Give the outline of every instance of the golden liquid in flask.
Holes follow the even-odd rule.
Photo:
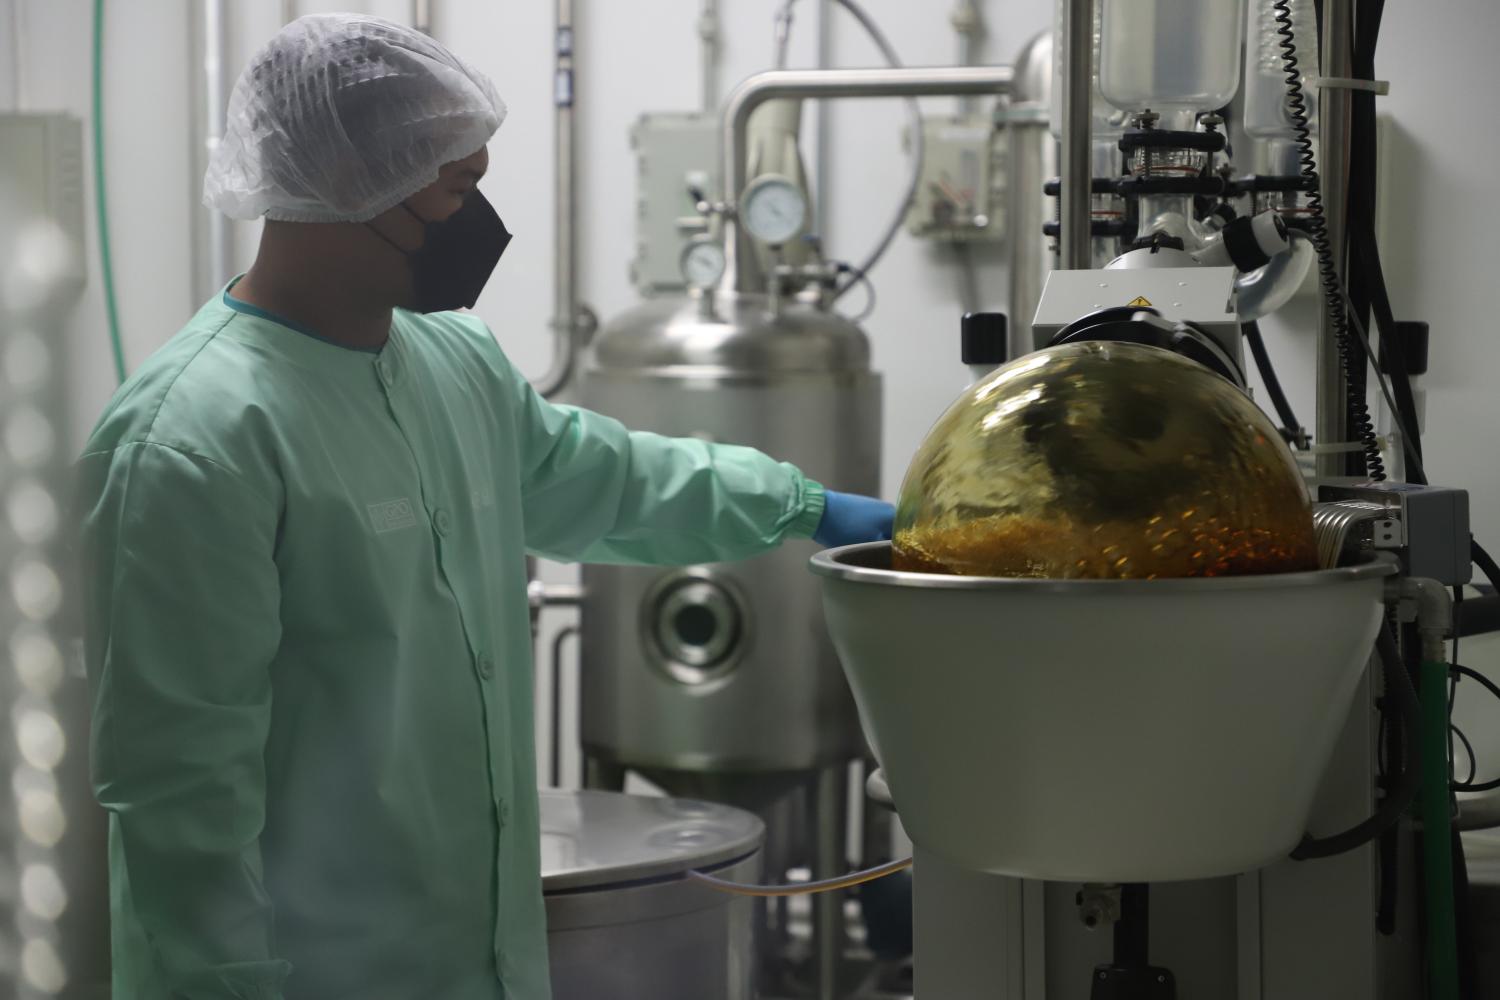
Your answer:
[[[1134,579],[1294,572],[1317,568],[1311,509],[1295,460],[1266,415],[1235,385],[1191,361],[1141,345],[1090,342],[1048,349],[1019,359],[965,392],[934,426],[914,458],[900,492],[892,564],[899,570],[968,575],[1069,579]]]
[[[1144,523],[1128,521],[1081,525],[1064,516],[1043,519],[1017,515],[990,516],[937,528],[914,528],[897,533],[893,546],[893,568],[902,571],[961,575],[1069,579],[1149,579],[1299,572],[1318,568],[1311,520],[1306,510],[1288,510],[1277,523],[1259,522],[1247,528],[1225,523],[1218,517],[1191,509],[1175,515],[1156,515]]]

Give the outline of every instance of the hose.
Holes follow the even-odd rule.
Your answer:
[[[844,889],[870,882],[899,872],[912,866],[913,858],[909,857],[868,869],[825,880],[784,885],[759,885],[733,882],[695,871],[687,872],[689,879],[721,892],[737,895],[767,898],[809,895]]]
[[[1257,322],[1253,321],[1242,324],[1242,333],[1251,352],[1254,362],[1284,429],[1294,445],[1300,450],[1307,450],[1308,442],[1305,430],[1298,420],[1284,391],[1270,358]]]
[[[1424,714],[1421,744],[1422,776],[1419,812],[1422,823],[1422,876],[1425,898],[1425,950],[1430,1000],[1456,1000],[1459,994],[1458,941],[1451,822],[1450,764],[1448,750],[1448,664],[1428,661],[1421,664],[1422,705]]]
[[[925,153],[925,142],[919,104],[914,97],[907,100],[911,134],[911,174],[897,210],[875,247],[861,264],[851,266],[853,277],[834,291],[829,301],[831,305],[853,288],[883,257],[903,224],[920,187]],[[892,68],[899,68],[902,64],[893,46],[869,14],[854,0],[834,0],[858,22]],[[785,0],[776,17],[777,68],[785,68],[792,19],[792,8],[797,0]]]
[[[1359,439],[1370,480],[1380,482],[1386,479],[1380,447],[1366,401],[1357,390],[1364,360],[1355,353],[1339,275],[1324,216],[1321,187],[1294,37],[1290,0],[1272,0],[1287,87],[1287,99],[1301,173],[1307,184],[1308,234],[1318,255],[1319,273],[1328,318],[1333,327],[1340,361],[1347,388],[1347,405],[1350,429]]]
[[[1477,783],[1474,778],[1478,766],[1472,746],[1462,732],[1454,727],[1454,731],[1463,742],[1469,755],[1473,769],[1465,782],[1454,782],[1453,789],[1469,792],[1485,792],[1500,788],[1500,778]],[[1460,664],[1454,664],[1452,668],[1454,673],[1477,683],[1496,699],[1500,701],[1500,686],[1481,673]]]
[[[93,15],[92,71],[92,102],[94,166],[98,233],[107,327],[112,350],[114,367],[118,382],[123,384],[126,377],[126,365],[120,331],[115,290],[107,203],[104,140],[103,95],[103,62],[104,0],[95,0]]]
[[[1290,855],[1294,860],[1308,860],[1336,856],[1363,846],[1393,827],[1415,800],[1420,787],[1423,752],[1420,734],[1424,733],[1422,707],[1389,627],[1383,624],[1377,638],[1377,648],[1382,665],[1386,699],[1394,704],[1395,724],[1401,728],[1404,758],[1374,814],[1349,830],[1324,838],[1306,837]],[[1439,739],[1446,740],[1446,725],[1439,727]],[[1443,782],[1443,794],[1447,794],[1446,776]],[[1442,673],[1446,681],[1447,671],[1444,665]],[[1446,695],[1442,703],[1446,712]],[[1446,752],[1442,756],[1446,767]]]

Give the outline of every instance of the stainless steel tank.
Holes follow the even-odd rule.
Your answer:
[[[756,817],[741,810],[706,803],[593,791],[573,792],[541,791],[542,879],[547,918],[551,975],[555,1000],[703,1000],[749,1000],[753,995],[754,948],[753,901],[748,897],[727,895],[686,879],[688,870],[700,870],[734,881],[752,881],[759,877],[764,827]]]
[[[866,751],[856,711],[823,623],[818,587],[806,568],[809,546],[795,542],[749,561],[678,568],[584,567],[581,739],[586,755],[604,766],[639,771],[669,790],[760,809],[807,779],[806,774],[858,758]],[[796,466],[831,489],[872,494],[880,490],[881,382],[870,370],[868,341],[858,327],[841,317],[789,299],[774,312],[764,295],[720,296],[712,310],[695,295],[650,300],[603,328],[586,362],[580,393],[582,404],[620,419],[632,429],[752,446]]]

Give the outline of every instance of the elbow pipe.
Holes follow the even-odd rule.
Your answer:
[[[1200,264],[1208,266],[1232,265],[1242,273],[1253,272],[1267,265],[1275,257],[1291,250],[1290,236],[1284,220],[1275,212],[1269,210],[1254,216],[1234,218],[1223,229],[1206,237],[1201,248],[1191,255]]]
[[[721,174],[725,179],[725,199],[729,206],[725,215],[726,291],[736,294],[750,290],[742,280],[740,262],[751,258],[753,250],[736,217],[738,200],[747,182],[748,168],[745,155],[750,116],[762,103],[779,99],[825,99],[830,98],[1007,95],[1014,75],[1010,66],[991,67],[948,67],[881,69],[781,70],[757,73],[740,84],[729,97],[721,118]]]

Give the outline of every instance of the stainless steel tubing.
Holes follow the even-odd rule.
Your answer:
[[[12,110],[18,112],[23,110],[28,106],[25,92],[28,75],[26,59],[26,25],[24,0],[11,0],[11,34]]]
[[[959,0],[949,18],[958,37],[957,64],[961,66],[972,66],[978,61],[978,42],[983,33],[984,28],[980,12],[974,0]],[[959,105],[961,113],[968,115],[976,112],[977,100],[971,95],[960,99]]]
[[[579,340],[580,314],[576,288],[577,270],[575,199],[577,195],[575,146],[574,7],[573,0],[556,0],[554,100],[555,109],[554,252],[553,358],[549,370],[533,384],[540,395],[551,398],[567,386],[574,371]]]
[[[820,880],[838,877],[846,872],[844,815],[849,767],[841,763],[820,770],[816,775],[812,814],[814,850],[813,879]],[[822,892],[813,897],[813,939],[815,950],[815,995],[818,1000],[837,1000],[839,972],[843,949],[843,914],[844,894],[840,892]]]
[[[722,118],[721,167],[726,183],[726,200],[736,203],[746,184],[746,135],[750,114],[765,101],[780,99],[807,99],[983,95],[1008,93],[1013,79],[1011,67],[951,67],[876,69],[783,70],[758,73],[740,84],[728,98]],[[732,211],[724,216],[727,259],[725,290],[737,294],[755,290],[742,284],[737,261],[753,256],[749,243]]]
[[[722,31],[718,0],[703,0],[698,25],[698,32],[701,46],[700,53],[702,78],[701,85],[701,104],[703,112],[712,114],[717,108],[719,89],[718,85]]]
[[[1352,93],[1344,87],[1319,88],[1319,166],[1325,226],[1342,287],[1346,277],[1345,243],[1351,107]],[[1322,446],[1347,441],[1348,434],[1346,390],[1334,326],[1326,308],[1319,311],[1317,335],[1315,441]],[[1325,0],[1320,76],[1348,78],[1352,73],[1353,0]],[[1318,477],[1345,476],[1347,453],[1320,453],[1315,460]],[[1294,39],[1300,51],[1311,51],[1314,39]]]
[[[431,36],[432,30],[432,12],[430,0],[412,0],[411,22],[414,29]]]
[[[1090,231],[1091,209],[1091,160],[1092,42],[1093,0],[1061,0],[1065,5],[1063,11],[1063,38],[1059,41],[1065,52],[1065,71],[1062,82],[1063,121],[1061,151],[1060,234],[1060,267],[1064,269],[1087,269],[1092,266]]]
[[[1044,225],[1052,218],[1043,190],[1046,181],[1057,175],[1057,145],[1050,132],[1053,43],[1051,31],[1044,31],[1027,43],[1015,64],[1015,81],[1005,117],[1009,145],[1008,212],[1009,223],[1010,338],[1009,357],[1015,358],[1036,348],[1032,333],[1032,323],[1046,276],[1054,262],[1053,242],[1043,234]]]
[[[227,18],[225,0],[201,0],[195,22],[195,56],[202,71],[200,97],[194,146],[194,177],[201,179],[216,148],[222,140],[229,87],[226,30]],[[221,213],[201,205],[194,186],[195,214],[199,221],[195,229],[196,246],[193,292],[195,304],[207,300],[230,276],[233,253],[233,230],[229,219]]]

